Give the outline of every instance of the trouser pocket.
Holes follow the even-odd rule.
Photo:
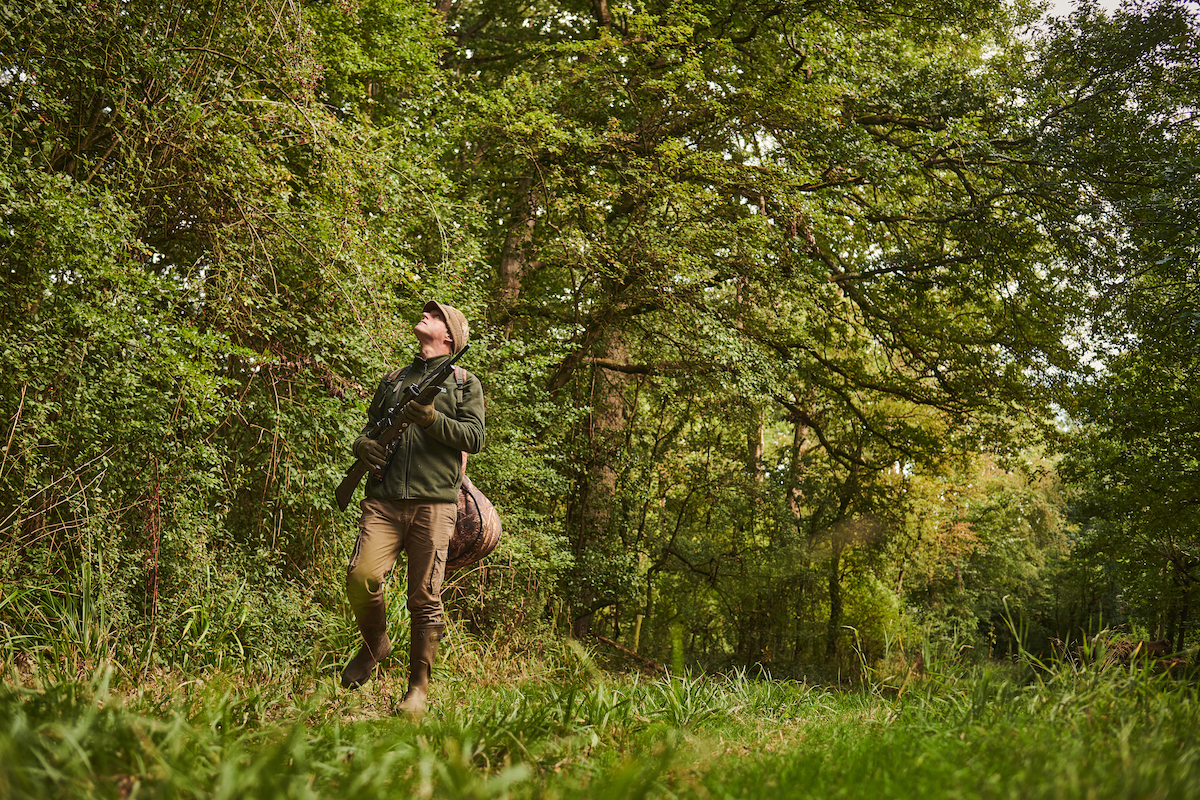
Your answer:
[[[352,551],[349,558],[347,569],[348,572],[352,572],[357,565],[361,555],[363,540],[362,534],[359,534],[356,538]]]
[[[427,587],[427,589],[432,597],[439,597],[442,587],[444,581],[448,549],[443,548],[435,550],[434,557]]]

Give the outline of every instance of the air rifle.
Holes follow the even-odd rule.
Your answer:
[[[430,406],[441,391],[441,386],[453,372],[455,362],[469,349],[470,345],[465,345],[458,353],[440,364],[421,386],[411,385],[406,389],[401,399],[387,410],[365,433],[367,437],[375,439],[385,448],[389,465],[397,442],[410,423],[400,418],[400,412],[407,403],[414,402]],[[336,490],[335,495],[339,509],[345,511],[357,487],[370,468],[361,458],[356,458]],[[383,480],[386,465],[380,472],[372,474],[376,479]]]

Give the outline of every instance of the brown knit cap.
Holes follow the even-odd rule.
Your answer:
[[[453,341],[452,353],[457,353],[468,343],[469,335],[469,326],[464,316],[457,308],[434,301],[428,301],[422,310],[426,312],[435,310],[441,313]]]

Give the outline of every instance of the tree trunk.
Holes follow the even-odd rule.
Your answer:
[[[751,409],[750,423],[747,430],[747,449],[746,472],[757,483],[761,484],[765,478],[765,473],[763,460],[765,452],[764,427],[761,412],[756,408]]]
[[[835,533],[828,572],[829,614],[826,637],[826,657],[830,662],[837,658],[837,646],[842,623],[843,604],[840,586],[840,557],[843,547],[837,540]]]
[[[592,5],[593,13],[599,28],[608,29],[612,27],[612,17],[607,0],[592,0]]]
[[[1178,611],[1178,605],[1177,601],[1173,599],[1168,605],[1165,612],[1165,623],[1162,627],[1162,634],[1159,638],[1173,643],[1176,638]]]
[[[761,410],[751,399],[747,399],[748,407],[746,438],[746,474],[761,485],[765,477],[763,460],[765,452],[763,414]],[[744,330],[745,326],[744,312],[752,302],[750,298],[751,290],[749,281],[744,275],[737,278],[737,315],[734,323],[739,330]]]
[[[1190,604],[1191,586],[1185,586],[1180,603],[1176,638],[1173,642],[1173,652],[1182,653],[1185,645],[1186,634],[1190,615]]]
[[[536,267],[533,245],[533,237],[536,221],[534,214],[536,207],[536,198],[532,176],[524,176],[519,181],[513,200],[512,217],[501,250],[498,271],[497,298],[499,302],[501,319],[507,336],[512,332],[513,309],[520,297],[524,279]]]
[[[793,414],[792,419],[793,427],[793,440],[790,457],[788,487],[786,495],[787,506],[792,515],[798,533],[802,536],[806,535],[803,526],[802,506],[804,498],[801,484],[804,478],[805,470],[803,459],[812,446],[809,427],[800,415]]]
[[[595,611],[615,601],[615,597],[605,597],[604,581],[597,564],[585,565],[584,554],[593,550],[605,551],[609,549],[616,495],[617,473],[614,467],[623,440],[621,435],[625,422],[625,391],[630,375],[593,364],[586,397],[580,399],[593,410],[585,420],[581,433],[585,440],[588,457],[577,498],[568,507],[569,530],[575,556],[579,594],[574,600],[575,612],[572,629],[578,639],[589,634]],[[621,363],[628,361],[629,349],[621,331],[610,328],[601,335],[599,348],[605,360]]]

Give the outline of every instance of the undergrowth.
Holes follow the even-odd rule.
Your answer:
[[[402,655],[358,692],[341,690],[336,671],[353,644],[351,633],[335,629],[313,638],[311,656],[293,662],[222,658],[192,659],[168,666],[115,635],[98,615],[72,612],[50,638],[51,615],[39,621],[44,630],[0,638],[0,800],[31,797],[204,798],[695,798],[857,797],[882,798],[1182,798],[1200,796],[1200,768],[1196,753],[1200,700],[1192,683],[1142,667],[1103,666],[1102,660],[1045,665],[1035,661],[969,667],[931,659],[925,672],[909,672],[900,685],[881,678],[846,691],[740,671],[722,675],[637,675],[602,671],[584,646],[546,634],[481,639],[454,628],[434,676],[431,712],[418,723],[393,714],[405,687]]]

